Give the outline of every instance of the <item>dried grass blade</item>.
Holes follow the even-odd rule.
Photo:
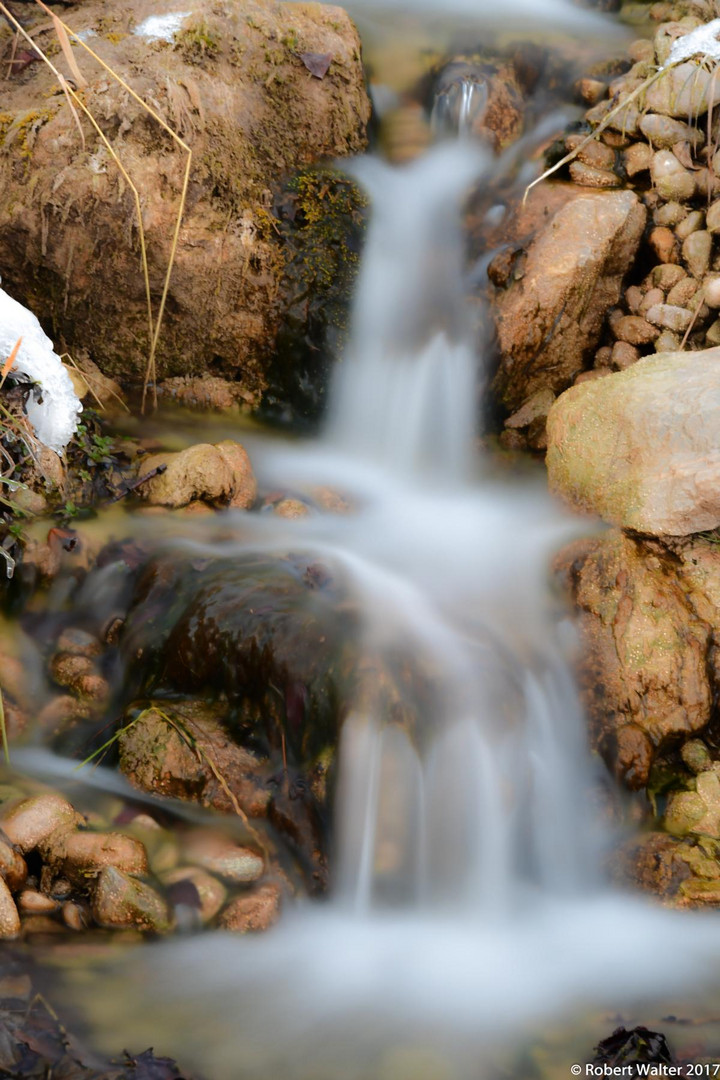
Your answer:
[[[60,84],[62,88],[74,119],[79,133],[83,150],[84,152],[86,148],[85,138],[77,111],[73,103],[68,84],[64,77],[60,76]]]
[[[63,24],[55,14],[50,12],[54,28],[60,44],[64,57],[67,62],[74,80],[79,88],[84,88],[88,86],[88,82],[82,74],[73,54],[72,49],[67,33]]]
[[[23,339],[22,335],[17,341],[5,363],[0,374],[0,390],[2,387],[6,379],[16,360]]]

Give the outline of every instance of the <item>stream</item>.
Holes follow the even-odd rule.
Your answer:
[[[373,153],[346,166],[370,198],[371,218],[356,287],[349,348],[335,375],[323,434],[300,443],[260,430],[240,433],[263,489],[290,488],[304,498],[321,486],[340,492],[352,509],[346,514],[320,513],[296,520],[230,510],[218,521],[198,518],[162,541],[167,551],[204,562],[287,556],[343,582],[359,615],[359,648],[368,668],[344,705],[331,853],[330,897],[286,904],[279,924],[262,935],[237,938],[217,930],[104,952],[78,966],[58,948],[48,964],[50,984],[100,1048],[150,1045],[181,1060],[210,1080],[474,1080],[541,1075],[522,1059],[522,1049],[551,1030],[561,1046],[551,1076],[569,1076],[571,1063],[591,1061],[593,1041],[610,1032],[617,1014],[648,1024],[701,998],[720,1001],[720,935],[715,914],[671,911],[608,884],[603,866],[618,837],[601,808],[602,766],[591,758],[571,669],[577,643],[562,601],[549,586],[549,563],[564,543],[589,529],[548,497],[544,475],[509,473],[482,449],[478,421],[485,374],[478,348],[478,304],[470,304],[460,210],[471,187],[497,180],[498,160],[467,134],[483,94],[467,82],[445,98],[435,111],[436,144],[410,164],[392,165]],[[37,745],[14,754],[14,767],[76,792],[120,783],[109,770],[82,768]],[[570,21],[566,28],[591,35],[602,19],[556,0],[506,4],[509,17]],[[410,688],[411,708],[400,710],[383,682],[385,669]],[[487,4],[457,3],[448,14],[493,20]],[[392,4],[377,13],[360,5],[356,14],[376,35]],[[153,519],[139,517],[123,526],[147,540]],[[105,604],[85,589],[83,604]]]

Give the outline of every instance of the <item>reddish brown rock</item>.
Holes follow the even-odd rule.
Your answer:
[[[220,917],[219,924],[222,928],[238,933],[259,932],[267,930],[276,923],[280,913],[281,892],[279,887],[272,883],[267,883],[249,893],[237,897],[225,908]]]

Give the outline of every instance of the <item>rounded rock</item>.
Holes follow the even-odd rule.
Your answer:
[[[684,201],[692,197],[695,191],[695,180],[689,171],[683,167],[671,151],[661,150],[654,154],[651,166],[651,174],[653,185],[661,196],[668,200]]]
[[[16,892],[24,886],[28,874],[27,866],[22,856],[8,843],[0,838],[0,875],[5,881],[12,892]]]
[[[623,316],[617,323],[613,330],[618,340],[624,341],[632,345],[639,345],[648,344],[654,341],[658,335],[658,329],[647,320],[639,316]]]
[[[20,911],[27,914],[51,914],[57,911],[60,906],[57,901],[41,892],[31,889],[26,889],[21,892],[17,901]]]
[[[164,933],[172,929],[173,922],[171,913],[163,897],[151,886],[128,875],[113,867],[106,867],[99,875],[93,896],[92,905],[93,916],[99,925],[109,928],[135,928],[145,931]]]
[[[277,884],[268,883],[247,894],[236,897],[225,909],[220,917],[219,924],[222,928],[237,933],[261,932],[270,928],[279,919],[281,894]]]
[[[710,232],[705,230],[691,232],[684,241],[682,247],[683,259],[691,274],[696,278],[703,278],[709,268],[712,249],[712,236]]]
[[[655,254],[658,260],[663,263],[677,263],[679,260],[679,247],[675,234],[670,228],[663,226],[657,226],[651,230],[648,238],[648,242]]]
[[[685,332],[692,320],[692,313],[686,309],[667,304],[659,304],[647,311],[647,320],[655,326],[677,332]]]
[[[227,889],[220,880],[201,868],[184,866],[177,868],[163,875],[162,880],[164,885],[172,890],[172,886],[188,883],[195,888],[198,898],[201,921],[206,923],[213,919],[221,909],[227,898]]]
[[[112,867],[128,875],[142,875],[147,873],[149,868],[147,852],[143,843],[134,837],[119,833],[104,833],[85,831],[72,831],[62,835],[52,851],[47,851],[48,859],[55,865],[61,864],[63,874],[72,881],[84,882],[90,877],[96,876],[105,868]]]
[[[17,937],[20,932],[21,925],[18,910],[6,882],[0,878],[0,939],[9,939]]]
[[[82,822],[83,818],[77,813],[69,802],[61,796],[52,794],[44,794],[27,798],[0,816],[0,826],[9,840],[21,850],[24,854],[35,849],[53,833],[60,828],[74,827]]]

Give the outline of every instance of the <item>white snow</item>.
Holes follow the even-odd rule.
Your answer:
[[[0,367],[6,362],[19,338],[23,339],[10,374],[24,376],[35,384],[26,402],[26,411],[39,441],[58,453],[62,452],[76,430],[82,406],[74,391],[70,377],[35,315],[0,288]]]
[[[697,28],[677,39],[674,43],[668,58],[663,67],[667,67],[692,58],[698,55],[720,60],[720,41],[717,36],[720,32],[720,18],[719,18]]]
[[[174,36],[181,28],[183,22],[192,12],[187,11],[160,15],[153,15],[148,17],[135,29],[134,33],[152,41],[164,41],[172,43]]]

